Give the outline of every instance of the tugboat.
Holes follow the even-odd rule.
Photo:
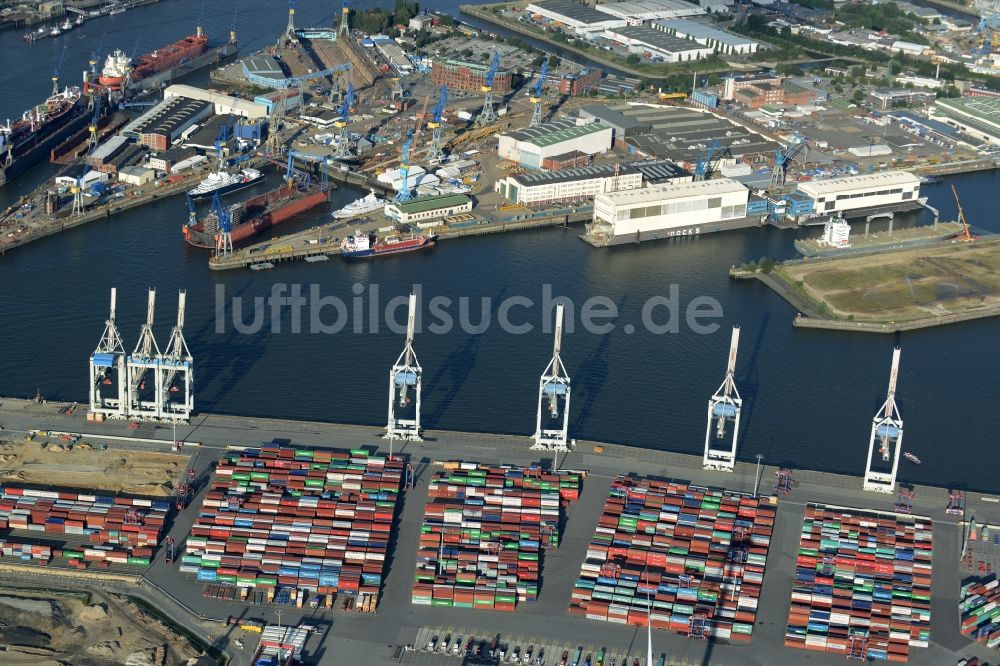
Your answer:
[[[918,465],[921,464],[921,460],[917,456],[910,452],[904,452],[904,457],[911,462]]]
[[[438,237],[432,234],[416,234],[405,237],[395,234],[380,239],[374,234],[366,234],[358,231],[353,235],[349,236],[341,242],[341,255],[346,259],[364,258],[415,251],[432,247],[436,244]]]

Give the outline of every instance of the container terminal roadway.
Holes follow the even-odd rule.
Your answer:
[[[528,437],[426,430],[424,443],[396,443],[395,453],[407,456],[417,471],[415,488],[404,493],[377,614],[360,614],[335,608],[332,612],[281,606],[281,624],[296,625],[300,620],[318,628],[321,645],[307,644],[309,663],[392,663],[398,645],[414,644],[420,628],[439,627],[484,637],[500,633],[504,639],[628,649],[631,657],[645,653],[644,629],[574,617],[567,613],[572,588],[614,476],[631,472],[753,493],[756,475],[756,463],[739,462],[735,474],[702,470],[700,456],[604,444],[602,453],[595,453],[595,443],[578,441],[575,450],[557,461],[561,468],[588,470],[580,500],[570,505],[561,546],[546,553],[538,601],[520,604],[515,613],[411,605],[410,600],[418,537],[429,480],[436,461],[458,460],[551,465],[551,454],[530,450]],[[862,492],[860,477],[797,470],[798,487],[779,503],[752,642],[737,645],[695,640],[659,630],[653,632],[654,656],[665,653],[669,664],[789,666],[843,664],[845,657],[783,646],[799,536],[806,501],[846,507],[892,511],[896,496]],[[959,634],[958,595],[964,574],[959,565],[963,529],[956,516],[946,516],[947,490],[916,485],[912,513],[933,518],[933,565],[931,641],[928,649],[913,648],[909,662],[915,666],[948,666],[962,656],[997,657],[995,653]],[[274,419],[202,414],[177,429],[177,438],[187,443],[199,478],[206,478],[211,465],[230,445],[253,446],[288,438],[293,445],[339,449],[374,447],[387,451],[381,428]],[[233,658],[232,664],[247,664],[255,635],[248,634],[244,651],[224,639],[243,634],[216,623],[213,633],[204,620],[234,616],[276,622],[276,606],[252,606],[203,598],[202,584],[167,563],[161,547],[138,589],[139,594],[202,636],[212,635]],[[72,417],[59,412],[67,405],[0,398],[0,439],[19,438],[30,430],[78,433],[87,441],[122,447],[167,451],[172,440],[172,427],[145,423],[132,432],[126,422],[87,423],[83,406]],[[980,524],[1000,525],[1000,504],[995,497],[966,493],[966,513]],[[181,547],[209,485],[200,482],[190,508],[174,516],[168,532]],[[456,658],[410,652],[403,663],[459,663]],[[760,476],[760,493],[770,495],[776,468],[764,464]],[[551,655],[547,663],[557,663],[558,655]]]

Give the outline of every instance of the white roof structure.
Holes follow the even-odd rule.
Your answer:
[[[715,196],[732,193],[747,192],[746,186],[734,180],[725,178],[693,182],[664,184],[633,190],[622,191],[598,195],[598,199],[616,206],[623,207],[647,203],[659,203],[671,200],[700,196]]]
[[[702,15],[707,13],[706,9],[690,2],[683,0],[628,0],[621,2],[613,2],[597,4],[594,8],[599,11],[627,20],[634,24],[656,19],[675,18]]]
[[[685,19],[657,20],[657,27],[672,32],[678,36],[692,39],[703,44],[712,42],[733,47],[750,47],[759,43],[737,34],[721,30],[701,21]]]
[[[904,171],[884,171],[884,172],[803,182],[797,184],[798,190],[812,197],[875,187],[886,187],[919,185],[920,179],[912,173]]]
[[[250,119],[266,118],[268,114],[266,106],[247,100],[239,99],[223,93],[215,92],[192,86],[180,84],[176,84],[167,87],[164,91],[164,101],[174,97],[183,97],[191,99],[206,101],[214,105],[216,115],[230,114]]]

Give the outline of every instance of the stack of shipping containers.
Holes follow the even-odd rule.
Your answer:
[[[614,482],[572,594],[570,613],[591,619],[665,629],[697,637],[713,637],[735,641],[751,639],[774,520],[774,508],[765,500],[719,490],[621,475]]]
[[[22,530],[31,534],[24,542],[13,533],[0,541],[3,556],[44,564],[55,558],[66,558],[72,566],[81,567],[86,561],[102,567],[113,564],[149,565],[153,550],[158,544],[170,506],[168,502],[146,499],[102,496],[52,490],[48,491],[6,486],[0,487],[0,529]],[[38,544],[39,538],[57,534],[62,548]]]
[[[976,641],[986,644],[990,648],[1000,648],[1000,585],[994,575],[988,581],[974,581],[962,586],[960,606],[961,618],[961,632]]]
[[[364,450],[339,451],[265,447],[227,453],[217,464],[213,486],[208,491],[181,558],[181,571],[196,574],[199,581],[234,585],[245,589],[258,588],[272,596],[278,587],[308,591],[323,595],[342,593],[377,600],[404,470],[402,461],[369,454]]]
[[[834,508],[816,504],[808,504],[802,529],[785,644],[793,647],[837,653],[856,658],[903,662],[907,660],[910,647],[927,647],[929,643],[931,579],[931,521],[925,518],[853,509]]]
[[[537,468],[522,468],[481,465],[474,463],[447,463],[444,471],[436,473],[429,486],[429,497],[421,530],[412,600],[414,604],[512,611],[519,602],[537,599],[543,553],[546,548],[557,546],[564,505],[578,498],[581,482],[580,474],[570,472],[550,473]]]

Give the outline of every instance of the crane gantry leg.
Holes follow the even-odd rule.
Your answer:
[[[126,360],[127,356],[122,339],[116,324],[116,288],[111,288],[110,312],[102,338],[90,358],[90,405],[89,412],[102,418],[107,417],[124,419],[128,417],[128,404]]]
[[[888,494],[892,494],[895,490],[903,433],[903,422],[895,401],[900,354],[900,348],[896,347],[893,353],[887,399],[873,419],[863,486],[864,490]],[[889,463],[890,471],[875,471],[872,465],[877,442],[883,463]]]
[[[708,403],[708,412],[703,461],[703,468],[730,472],[734,471],[736,458],[742,400],[735,386],[734,375],[739,341],[740,327],[733,326],[726,376],[723,382]],[[713,446],[713,440],[726,445],[719,447]],[[732,423],[731,433],[727,433],[727,426]]]
[[[561,360],[561,344],[564,316],[564,305],[558,302],[555,313],[554,341],[553,356],[540,379],[536,420],[536,429],[532,449],[555,451],[569,451],[568,426],[571,385],[571,380]],[[543,411],[547,411],[549,419],[556,422],[558,428],[546,428],[543,424]]]
[[[177,422],[188,422],[193,411],[193,360],[183,335],[183,330],[185,315],[186,291],[180,290],[178,297],[178,305],[177,324],[173,329],[160,365],[161,380],[159,385],[160,411],[162,419]],[[173,399],[172,394],[177,394],[180,400]]]
[[[413,347],[413,342],[415,331],[416,295],[411,293],[409,297],[406,340],[404,349],[390,371],[389,384],[388,421],[384,437],[388,439],[399,439],[405,441],[422,441],[420,420],[422,369],[416,357]],[[412,418],[402,418],[397,414],[397,410],[412,410]],[[412,390],[413,398],[409,395]]]
[[[159,407],[162,390],[161,384],[162,378],[159,370],[161,359],[161,354],[152,332],[155,310],[155,289],[150,288],[148,293],[147,314],[146,321],[141,330],[138,342],[132,354],[128,356],[126,364],[128,379],[128,413],[130,418],[158,419],[160,415]],[[152,393],[153,400],[144,399],[144,394]],[[153,383],[151,387],[146,386],[147,382]]]

